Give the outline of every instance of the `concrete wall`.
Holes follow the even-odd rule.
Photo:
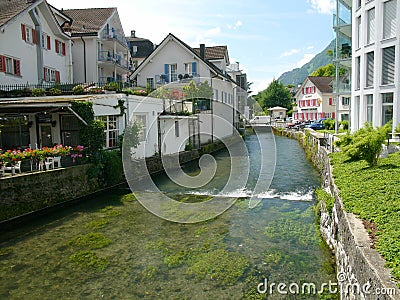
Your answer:
[[[370,247],[370,240],[367,232],[363,225],[362,220],[358,219],[355,215],[344,210],[343,203],[339,195],[339,191],[334,182],[332,171],[327,150],[321,146],[317,137],[312,135],[305,135],[301,132],[284,131],[282,132],[277,131],[277,133],[299,140],[303,146],[313,162],[319,170],[322,178],[323,186],[335,197],[335,203],[331,214],[325,211],[321,211],[320,227],[322,235],[325,240],[336,256],[337,272],[341,290],[341,299],[350,299],[393,300],[398,299],[400,292],[396,285],[391,279],[390,270],[385,267],[385,261],[376,250]],[[388,291],[385,295],[380,295],[374,294],[378,289]]]

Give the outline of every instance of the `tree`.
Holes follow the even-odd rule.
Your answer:
[[[312,73],[311,72],[310,76],[325,77],[335,77],[336,73],[336,69],[334,65],[331,63],[320,67]],[[343,76],[346,72],[346,69],[344,68],[339,68],[339,76]]]
[[[285,85],[274,79],[268,87],[268,88],[260,92],[254,97],[263,109],[268,108],[279,106],[289,109],[293,108],[292,107],[292,96],[289,89]]]

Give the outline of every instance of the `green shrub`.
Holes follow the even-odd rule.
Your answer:
[[[323,125],[324,124],[326,129],[329,130],[334,130],[335,128],[335,120],[333,119],[327,119],[323,121]]]
[[[340,123],[343,127],[344,130],[348,130],[349,128],[349,122],[346,120],[341,121]]]
[[[57,95],[61,95],[62,93],[62,91],[60,89],[56,88],[51,88],[49,91],[50,95],[57,96]]]
[[[392,127],[391,122],[383,126],[374,129],[371,123],[366,123],[365,126],[353,134],[347,134],[341,138],[336,144],[353,160],[359,160],[363,159],[367,161],[370,166],[376,166],[378,163],[378,159],[382,149],[382,145],[387,139]]]
[[[119,85],[117,82],[110,82],[105,85],[104,86],[104,90],[111,91],[116,91],[120,90]]]
[[[78,95],[84,94],[84,90],[85,91],[83,86],[81,85],[76,85],[78,86],[73,87],[72,92],[73,90],[73,94]]]
[[[32,90],[32,96],[36,97],[45,96],[45,89],[41,88],[35,88],[33,89]]]

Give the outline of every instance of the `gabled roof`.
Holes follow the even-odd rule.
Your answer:
[[[42,0],[37,1],[17,0],[0,0],[0,27],[4,25],[15,17],[23,12],[29,8],[37,5],[42,2],[44,1]]]
[[[317,89],[323,93],[332,93],[333,91],[331,84],[334,78],[332,77],[323,77],[311,76],[306,77],[317,87]]]
[[[159,52],[166,43],[171,38],[175,40],[184,47],[188,51],[192,54],[197,57],[198,60],[203,62],[216,74],[236,84],[237,84],[231,77],[225,74],[217,67],[206,59],[202,59],[198,53],[192,48],[181,40],[171,33],[169,33],[166,37],[156,48],[150,55],[146,57],[146,58],[135,70],[132,74],[131,76],[136,76],[140,71],[151,59],[154,56]]]
[[[213,60],[224,59],[226,56],[228,59],[227,54],[227,46],[215,46],[211,47],[205,47],[205,59],[208,60]],[[200,55],[200,48],[193,48],[194,51],[199,55]]]
[[[86,9],[73,9],[63,10],[62,12],[74,20],[71,27],[72,36],[77,35],[97,34],[106,23],[116,10],[116,8],[90,8]],[[1,1],[5,0],[0,0]]]

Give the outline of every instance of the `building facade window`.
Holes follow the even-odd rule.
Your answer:
[[[350,105],[350,97],[342,97],[342,104],[343,106],[347,106]]]
[[[60,82],[60,72],[54,69],[46,67],[44,67],[44,81],[49,82]]]
[[[42,45],[43,49],[50,50],[51,50],[51,40],[50,36],[45,33],[43,33],[42,36]]]
[[[178,80],[177,71],[177,64],[171,64],[169,67],[169,82],[176,82]]]
[[[37,43],[36,30],[29,26],[24,24],[21,24],[22,39],[26,42],[31,44],[35,44]]]
[[[371,94],[366,96],[367,100],[367,122],[371,123],[372,125],[373,119],[373,95]]]
[[[55,40],[55,51],[57,54],[65,56],[66,54],[66,47],[65,43],[62,42],[58,40]]]
[[[355,75],[356,79],[355,90],[359,90],[360,88],[360,74],[361,76],[360,71],[360,57],[356,57],[355,62]]]
[[[61,115],[61,127],[60,125],[61,131],[62,143],[63,145],[76,146],[80,144],[79,141],[79,123],[80,121],[73,115]]]
[[[150,78],[147,78],[146,82],[150,89],[153,90],[154,90],[154,78],[148,77]]]
[[[374,83],[374,52],[370,52],[366,54],[366,87],[372,87]]]
[[[367,45],[374,43],[375,39],[375,8],[373,8],[367,11]]]
[[[382,60],[382,83],[383,85],[392,84],[394,83],[395,73],[395,46],[391,46],[393,47],[388,47],[383,49]]]
[[[384,1],[383,8],[383,39],[386,39],[391,38],[396,36],[396,29],[397,25],[396,14],[396,9],[397,7],[396,0],[390,0],[385,2]]]
[[[14,58],[7,56],[0,55],[0,72],[4,72],[4,73],[17,76],[21,76],[20,61],[19,59]]]
[[[361,46],[361,16],[359,16],[358,18],[357,16],[356,23],[356,49],[359,49]]]
[[[106,148],[110,148],[117,147],[119,132],[119,117],[115,115],[111,115],[107,116],[100,116],[96,118],[104,123],[105,127],[104,134],[105,132],[105,140],[104,144]]]
[[[393,93],[386,93],[382,94],[382,125],[384,125],[393,119]]]

